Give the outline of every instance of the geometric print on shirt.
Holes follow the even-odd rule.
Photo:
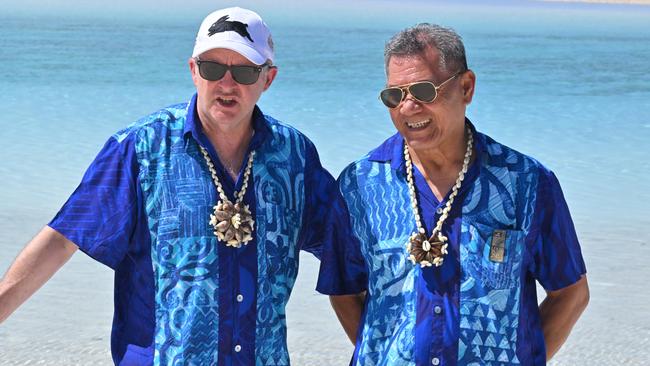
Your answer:
[[[528,225],[530,224],[536,198],[538,176],[530,159],[503,146],[487,142],[488,154],[484,154],[482,158],[491,160],[480,165],[485,167],[474,184],[464,203],[462,210],[460,261],[462,269],[460,291],[460,329],[458,351],[458,364],[463,365],[518,365],[517,344],[523,256]],[[495,262],[490,259],[493,232],[495,228],[503,228],[505,232],[505,254],[502,262]],[[512,230],[519,227],[519,223],[523,224],[523,230]]]
[[[404,178],[398,176],[396,171],[386,164],[373,164],[371,165],[358,165],[342,173],[340,180],[341,191],[349,209],[354,234],[360,239],[362,254],[371,265],[368,271],[367,307],[363,317],[357,359],[355,365],[374,366],[374,360],[382,360],[381,365],[408,365],[413,358],[413,342],[416,308],[416,298],[414,288],[414,281],[419,272],[406,258],[405,242],[416,229],[414,216],[410,206],[410,197],[406,184],[391,184]],[[378,180],[386,184],[373,184],[369,186],[364,182],[377,182]]]
[[[539,364],[544,355],[536,304],[530,300],[530,290],[533,278],[548,288],[561,288],[562,280],[571,283],[584,270],[575,233],[563,198],[555,177],[535,160],[496,142],[487,136],[476,132],[477,149],[476,178],[465,186],[458,217],[458,236],[449,236],[458,253],[458,303],[452,305],[457,313],[448,315],[457,325],[449,323],[444,333],[453,337],[442,352],[457,347],[455,355],[442,355],[450,365],[504,365]],[[403,139],[399,138],[400,155],[390,155],[396,140],[390,140],[344,169],[339,178],[339,187],[349,214],[352,240],[343,237],[330,240],[329,261],[320,267],[319,291],[327,294],[342,295],[368,290],[352,365],[415,365],[418,347],[430,347],[420,338],[416,339],[418,314],[425,309],[420,307],[420,288],[415,286],[426,271],[436,270],[412,265],[408,260],[405,245],[409,235],[416,231],[402,159]],[[504,230],[506,234],[503,263],[495,263],[490,260],[491,239],[495,229]],[[366,274],[368,281],[357,287],[358,272],[346,272],[347,264]],[[559,226],[542,226],[551,221],[554,206],[560,211]],[[366,269],[359,269],[355,250],[359,252]],[[550,197],[549,202],[538,202],[540,192]],[[546,271],[557,267],[566,269],[562,274]],[[335,247],[336,243],[352,243],[350,247]],[[551,249],[554,243],[567,245]],[[569,256],[563,256],[568,250],[576,250]],[[522,309],[523,300],[530,308]]]
[[[136,134],[136,152],[140,168],[139,181],[144,195],[152,246],[151,254],[154,270],[156,318],[154,365],[212,365],[218,362],[219,320],[219,262],[217,245],[224,245],[218,242],[208,221],[214,204],[218,198],[211,176],[205,167],[205,162],[195,139],[183,139],[188,104],[179,104],[165,109],[141,120],[115,135],[118,142],[132,132]],[[298,263],[297,239],[303,215],[304,175],[306,143],[305,138],[293,129],[265,115],[272,132],[257,151],[252,170],[256,200],[256,228],[258,277],[256,334],[255,339],[255,365],[289,365],[286,343],[285,307],[297,273]]]
[[[267,139],[257,155],[258,161],[253,167],[256,201],[256,217],[258,269],[257,319],[255,341],[256,366],[290,365],[286,342],[287,334],[285,308],[298,273],[299,248],[297,244],[302,221],[304,208],[305,184],[303,171],[306,163],[306,147],[304,137],[291,128],[267,116],[272,132],[272,139]]]

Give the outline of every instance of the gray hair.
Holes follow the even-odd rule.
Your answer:
[[[463,42],[461,37],[452,29],[429,23],[420,23],[415,26],[403,30],[393,36],[386,44],[384,54],[386,72],[391,57],[396,56],[408,56],[421,55],[430,47],[439,51],[440,57],[439,68],[449,72],[458,72],[468,70]]]

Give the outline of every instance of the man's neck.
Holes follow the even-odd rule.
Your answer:
[[[467,148],[467,137],[463,129],[460,136],[455,136],[436,149],[416,151],[409,147],[409,152],[413,163],[423,175],[428,185],[438,200],[441,201],[451,189],[455,183],[459,173],[462,168],[465,155]],[[472,154],[472,161],[474,154]]]
[[[245,159],[245,155],[247,151],[254,132],[251,119],[248,123],[242,123],[235,128],[229,129],[220,128],[219,124],[207,126],[202,123],[203,130],[217,153],[220,161],[232,179],[236,181]]]

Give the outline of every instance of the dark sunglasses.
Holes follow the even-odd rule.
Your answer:
[[[421,81],[399,86],[390,87],[381,91],[379,97],[382,102],[389,108],[395,108],[399,106],[409,93],[415,100],[424,103],[430,103],[434,102],[438,95],[438,90],[442,88],[447,83],[463,73],[464,72],[458,72],[437,86],[432,81]]]
[[[254,84],[259,78],[261,71],[266,67],[274,67],[267,64],[264,64],[260,66],[238,65],[225,65],[214,61],[210,61],[195,59],[196,63],[198,67],[200,76],[205,79],[211,81],[217,81],[223,78],[228,70],[230,71],[233,79],[239,84],[248,85]]]

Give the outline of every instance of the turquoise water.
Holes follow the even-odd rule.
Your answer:
[[[557,172],[583,244],[592,290],[592,304],[555,363],[569,365],[611,363],[641,364],[650,357],[650,318],[643,309],[650,299],[644,283],[646,261],[650,254],[650,190],[650,147],[650,7],[502,2],[493,6],[468,2],[463,5],[436,6],[414,0],[396,11],[392,2],[361,3],[345,9],[340,1],[326,5],[260,9],[274,33],[280,75],[259,103],[264,111],[301,129],[315,142],[325,166],[335,174],[394,132],[392,123],[376,95],[383,85],[383,43],[399,29],[424,20],[452,26],[464,37],[469,65],[477,74],[477,93],[467,113],[479,130],[508,145],[533,156]],[[5,270],[21,246],[53,215],[76,186],[88,164],[110,134],[157,108],[190,99],[193,89],[187,65],[198,23],[207,11],[184,7],[175,18],[173,9],[160,9],[160,16],[113,9],[96,12],[15,11],[0,15],[0,217],[0,272]],[[66,268],[0,328],[0,357],[5,365],[43,361],[53,364],[106,363],[111,306],[111,272],[78,254]],[[351,351],[328,308],[327,300],[313,293],[317,263],[306,256],[288,313],[290,350],[295,364],[344,364]],[[304,313],[305,307],[321,310],[323,317]],[[28,352],[38,342],[39,352]]]

